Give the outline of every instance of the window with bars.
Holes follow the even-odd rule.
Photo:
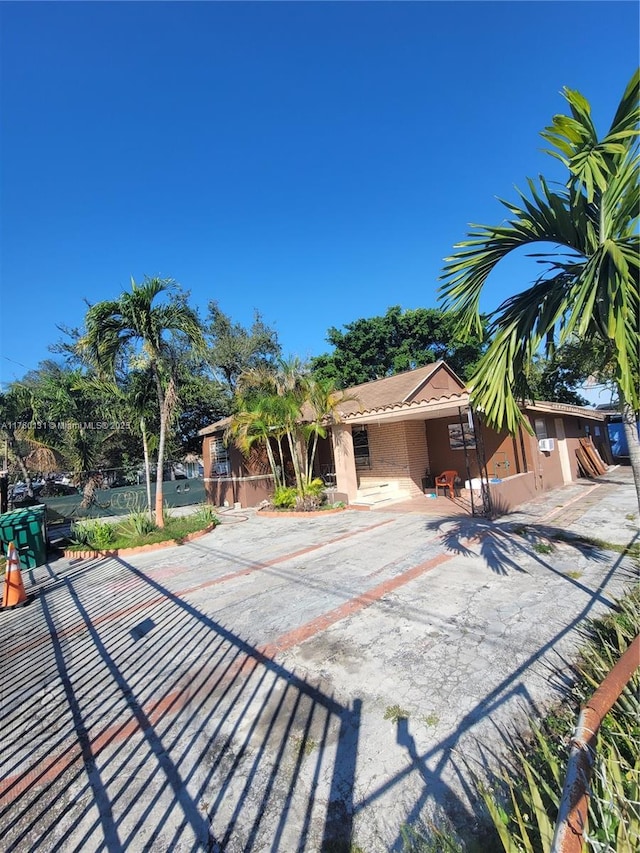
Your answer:
[[[371,468],[369,447],[368,440],[368,435],[366,426],[355,426],[352,430],[352,434],[354,450],[355,465],[356,469],[367,468]]]
[[[228,449],[221,437],[216,437],[211,440],[210,446],[211,462],[211,468],[212,476],[225,476],[230,474],[230,465]]]

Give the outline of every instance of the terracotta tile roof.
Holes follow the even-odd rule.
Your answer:
[[[338,407],[341,415],[347,420],[355,418],[359,415],[365,415],[370,416],[384,413],[395,412],[431,411],[437,403],[443,405],[447,404],[468,405],[469,399],[468,392],[465,391],[458,394],[446,394],[437,396],[433,396],[427,399],[419,399],[397,403],[390,403],[364,410],[346,413]],[[431,405],[426,406],[427,402]]]

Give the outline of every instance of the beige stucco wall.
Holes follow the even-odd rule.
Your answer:
[[[336,483],[338,491],[346,495],[349,501],[355,500],[357,493],[358,485],[356,471],[351,427],[346,424],[334,424],[331,431],[331,439],[333,443],[333,456],[335,465]]]

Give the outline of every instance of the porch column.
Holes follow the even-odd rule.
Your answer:
[[[334,424],[331,429],[335,467],[337,491],[344,493],[348,496],[349,501],[355,500],[358,488],[351,426],[343,424]]]

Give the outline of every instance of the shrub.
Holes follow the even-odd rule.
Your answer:
[[[84,545],[99,550],[105,549],[111,546],[115,540],[114,530],[112,525],[108,523],[95,520],[96,521],[86,521],[74,523],[71,530],[71,535],[75,544]]]
[[[150,516],[147,511],[137,511],[129,514],[124,525],[125,529],[129,529],[134,536],[145,536],[157,529],[155,522]]]
[[[304,497],[320,498],[324,498],[325,485],[321,478],[315,478],[307,483],[304,488]]]
[[[326,501],[325,486],[323,482],[320,478],[314,478],[304,486],[303,495],[297,494],[295,509],[302,511],[312,511],[317,509]]]
[[[282,486],[275,489],[271,502],[275,508],[284,509],[292,509],[295,507],[297,498],[297,490],[293,487]]]
[[[212,524],[219,524],[219,519],[213,506],[209,504],[200,504],[193,517],[196,518],[204,525],[208,526]]]
[[[515,750],[514,755],[519,771],[515,778],[511,768],[498,773],[491,790],[480,785],[480,791],[505,851],[536,850],[548,851],[558,810],[572,734],[576,721],[578,707],[590,696],[634,638],[640,627],[640,586],[636,586],[619,604],[619,610],[587,623],[585,639],[576,667],[578,678],[572,689],[575,708],[552,712],[538,725],[532,725],[533,739]],[[595,765],[590,787],[587,849],[596,853],[637,849],[640,841],[640,761],[637,752],[638,720],[640,716],[639,676],[637,670],[610,712],[603,720],[598,736]]]

